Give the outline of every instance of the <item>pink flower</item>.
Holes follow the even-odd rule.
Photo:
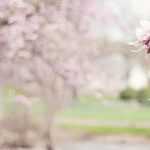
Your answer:
[[[146,49],[147,53],[150,53],[150,22],[148,21],[141,21],[140,23],[140,27],[136,29],[136,33],[137,39],[138,44],[144,48],[145,51]]]

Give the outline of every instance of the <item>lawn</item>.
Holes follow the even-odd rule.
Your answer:
[[[112,102],[105,104],[103,104],[99,102],[92,102],[88,101],[87,103],[82,102],[75,105],[71,107],[60,113],[58,118],[60,119],[59,125],[65,128],[70,129],[82,131],[91,133],[96,134],[132,134],[150,136],[150,107],[146,106],[139,106],[128,103],[121,103],[116,101],[112,103]]]

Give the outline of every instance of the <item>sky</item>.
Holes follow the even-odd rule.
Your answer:
[[[141,20],[150,20],[150,1],[146,0],[95,0],[90,2],[93,2],[93,4],[89,3],[89,7],[88,11],[94,16],[94,12],[96,16],[93,20],[92,20],[90,25],[91,27],[91,33],[94,33],[94,36],[101,37],[105,36],[104,37],[110,40],[115,41],[129,41],[135,38],[135,28],[138,27]]]

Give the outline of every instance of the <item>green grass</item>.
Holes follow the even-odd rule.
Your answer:
[[[120,134],[118,135],[126,134],[140,136],[144,136],[150,138],[150,128],[144,128],[128,127],[120,127],[104,126],[93,125],[91,126],[86,125],[81,125],[67,124],[63,124],[62,127],[68,129],[70,129],[76,131],[76,133],[87,133],[95,135],[99,135],[99,134],[103,135],[107,135]]]
[[[99,102],[89,102],[85,103],[81,103],[83,102],[77,104],[71,108],[67,109],[58,116],[63,120],[65,120],[65,122],[60,123],[61,126],[68,129],[77,130],[95,134],[127,134],[142,135],[150,137],[150,128],[147,127],[148,123],[150,126],[150,107],[141,106],[139,107],[134,106],[133,104],[131,105],[128,103],[120,103],[114,102],[117,104],[107,105],[103,105]],[[99,122],[98,124],[88,124],[88,125],[78,122],[76,124],[76,120],[80,121],[81,119],[82,121],[93,120]],[[128,123],[129,124],[118,125],[124,121]],[[69,120],[70,118],[71,122],[67,120]],[[104,123],[105,124],[101,124],[99,123]],[[112,126],[111,124],[112,121]]]
[[[106,120],[119,121],[124,120],[134,122],[149,122],[150,124],[150,108],[148,107],[139,107],[141,108],[130,107],[129,105],[121,106],[105,106],[98,104],[81,104],[66,110],[61,114],[61,117],[67,118],[84,119],[102,120]]]

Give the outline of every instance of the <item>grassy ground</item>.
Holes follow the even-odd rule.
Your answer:
[[[131,103],[122,103],[114,101],[112,102],[102,103],[95,101],[89,101],[87,102],[83,102],[79,103],[72,107],[68,109],[67,109],[59,115],[59,119],[60,119],[59,125],[60,125],[65,128],[70,129],[96,134],[129,134],[140,135],[149,136],[150,138],[150,107],[142,106],[135,105],[134,103],[130,104]]]
[[[71,107],[62,112],[58,115],[58,121],[59,119],[58,125],[68,129],[79,130],[77,131],[85,132],[93,134],[129,134],[140,135],[149,136],[150,138],[150,106],[148,107],[144,106],[140,106],[135,103],[123,103],[116,100],[111,97],[107,97],[106,99],[112,99],[109,101],[102,101],[93,97],[84,97],[79,100],[81,102],[78,102]],[[5,100],[3,106],[6,111],[7,112],[11,113],[12,111],[16,110],[16,107],[12,105],[12,100],[14,96],[14,92],[12,91],[8,91],[6,95]],[[46,110],[47,110],[46,106],[41,103],[35,103],[32,109],[33,117],[38,117],[36,118],[42,117]]]
[[[91,135],[117,135],[115,134],[123,135],[130,134],[128,135],[142,136],[150,138],[150,129],[148,128],[133,127],[123,126],[125,127],[120,127],[108,125],[109,126],[93,125],[81,125],[67,124],[63,124],[62,127],[68,129],[72,130],[79,134],[83,134],[87,133]]]

